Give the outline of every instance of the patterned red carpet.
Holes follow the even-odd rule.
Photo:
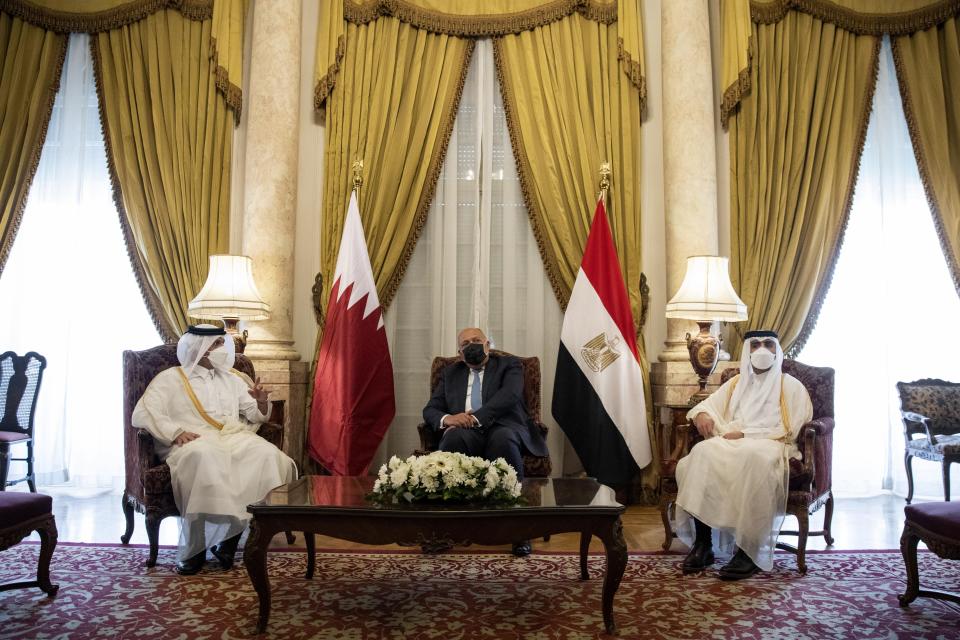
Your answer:
[[[305,552],[277,551],[268,556],[274,596],[268,637],[342,639],[381,638],[521,638],[535,640],[603,637],[600,604],[602,557],[591,557],[591,581],[578,581],[578,561],[575,555],[536,554],[526,559],[482,553],[452,553],[428,557],[415,553],[318,553],[318,572],[312,582],[304,581]],[[621,638],[776,638],[780,639],[921,638],[957,638],[960,632],[960,607],[921,598],[908,609],[899,609],[895,596],[903,590],[904,572],[899,552],[837,552],[809,554],[807,577],[798,576],[791,556],[779,556],[775,570],[740,583],[721,583],[712,572],[693,577],[680,576],[678,555],[632,555],[614,605]],[[137,547],[58,545],[51,572],[61,592],[50,601],[37,589],[0,593],[0,638],[252,638],[258,602],[242,566],[226,573],[212,567],[189,579],[173,573],[173,549],[161,549],[158,567],[147,570],[142,565],[147,550]],[[33,575],[39,546],[23,543],[0,554],[0,582]],[[925,584],[955,590],[960,584],[960,563],[940,560],[929,553],[921,553],[920,565]]]

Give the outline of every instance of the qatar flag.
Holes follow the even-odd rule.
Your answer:
[[[315,375],[308,441],[310,456],[334,475],[360,475],[365,474],[381,441],[395,414],[393,372],[383,320],[363,231],[356,196],[353,192],[350,199],[342,235]]]
[[[643,380],[631,308],[602,199],[597,205],[582,261],[564,317],[554,387],[552,414],[571,442],[587,473],[603,484],[623,485],[631,481],[638,471],[652,461]]]

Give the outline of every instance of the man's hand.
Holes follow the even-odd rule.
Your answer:
[[[184,445],[200,437],[197,433],[190,432],[185,431],[181,433],[174,439],[173,444],[180,446]]]
[[[448,415],[444,420],[444,426],[448,428],[473,428],[476,424],[472,416],[464,412],[465,413],[454,414]]]
[[[694,424],[698,431],[703,438],[708,438],[714,436],[715,425],[713,420],[706,412],[701,412],[694,417]]]
[[[739,431],[732,431],[723,435],[724,438],[733,440],[736,439],[740,439],[744,437],[743,432]]]
[[[263,387],[258,376],[257,376],[254,386],[248,390],[249,395],[261,406],[265,406],[270,392]]]

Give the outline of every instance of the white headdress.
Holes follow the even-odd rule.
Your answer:
[[[225,349],[227,357],[222,364],[216,362],[215,366],[219,370],[228,370],[233,367],[235,359],[235,348],[232,336],[228,336],[222,328],[207,324],[202,324],[189,327],[188,331],[182,335],[178,342],[177,349],[178,360],[188,377],[202,358],[207,354],[211,347],[218,339],[223,338],[223,346],[218,348]]]
[[[752,428],[774,428],[780,420],[780,400],[784,354],[776,334],[771,331],[753,331],[745,334],[741,355],[740,378],[733,392],[730,403],[730,416],[740,419],[745,426]],[[774,363],[768,370],[760,374],[756,373],[751,363],[750,341],[757,339],[773,339],[776,345]]]

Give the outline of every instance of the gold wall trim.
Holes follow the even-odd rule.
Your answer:
[[[827,262],[827,266],[817,288],[803,324],[797,337],[786,351],[787,357],[796,357],[802,350],[816,326],[823,304],[831,286],[836,266],[845,237],[860,169],[861,161],[873,105],[873,100],[877,84],[882,38],[877,37],[873,47],[870,77],[860,114],[855,145],[855,152],[849,175],[838,236]]]
[[[170,325],[160,299],[150,284],[145,268],[141,260],[134,236],[124,204],[121,187],[116,168],[109,131],[106,125],[106,114],[104,108],[104,91],[102,81],[102,63],[97,38],[93,36],[90,40],[90,49],[93,60],[94,75],[98,101],[98,107],[114,203],[117,210],[127,252],[140,291],[154,325],[165,343],[175,343],[179,337],[178,331]]]
[[[469,68],[475,48],[475,41],[469,40],[464,53],[462,70],[456,91],[441,124],[440,139],[435,146],[431,156],[428,172],[420,198],[415,218],[397,265],[380,298],[381,306],[385,310],[389,307],[399,288],[426,222],[429,210],[433,202],[436,186],[445,160]]]
[[[919,131],[913,106],[913,100],[903,63],[902,54],[896,38],[892,38],[891,43],[899,90],[910,137],[921,180],[933,219],[937,235],[956,291],[960,296],[960,265],[944,224],[941,209],[939,205],[930,175],[929,167]]]
[[[58,92],[69,41],[66,36],[61,36],[62,43],[57,58],[54,81],[48,89],[40,116],[44,120],[38,137],[31,152],[25,180],[26,185],[14,206],[12,215],[0,240],[0,275],[2,273],[21,223],[26,206],[30,190],[30,186],[33,182],[41,157],[56,96]]]
[[[617,22],[617,3],[601,3],[594,0],[555,0],[534,8],[509,14],[483,15],[458,15],[432,11],[403,0],[381,0],[362,4],[349,0],[344,0],[344,19],[355,24],[365,24],[384,16],[390,16],[421,29],[436,33],[464,37],[493,37],[513,34],[543,26],[566,17],[575,12],[590,20],[607,24]]]
[[[907,11],[883,13],[863,12],[857,11],[828,0],[774,0],[765,2],[761,0],[751,0],[751,17],[754,22],[761,24],[770,24],[778,22],[791,10],[803,12],[825,22],[829,22],[847,31],[860,35],[906,35],[931,28],[955,16],[960,15],[960,0],[939,0],[917,9]]]
[[[183,16],[196,22],[212,18],[213,0],[131,0],[110,9],[94,12],[72,11],[62,11],[47,8],[26,0],[0,0],[0,10],[36,26],[59,33],[81,32],[96,33],[121,27],[138,21],[160,10],[171,9],[179,11]]]

